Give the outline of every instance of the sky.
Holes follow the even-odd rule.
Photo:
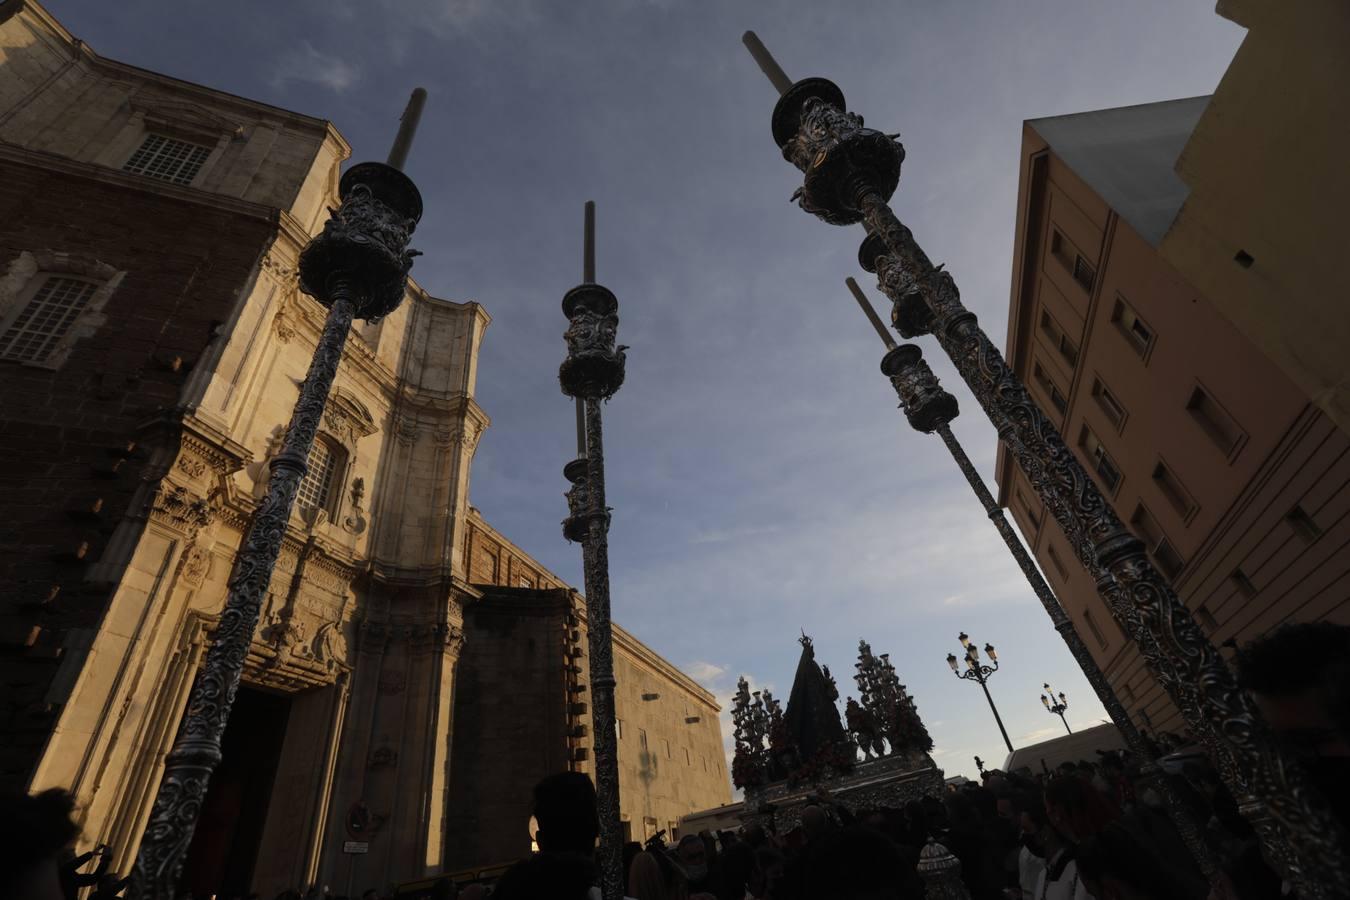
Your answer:
[[[407,168],[425,198],[413,277],[436,297],[479,301],[493,318],[481,350],[477,399],[493,420],[473,463],[471,499],[489,521],[564,580],[581,587],[580,547],[562,540],[564,464],[574,453],[574,410],[556,384],[566,324],[559,301],[580,279],[583,202],[597,201],[597,278],[620,298],[619,342],[629,345],[626,384],[604,410],[614,619],[728,702],[739,674],[787,699],[803,629],[814,638],[817,658],[842,678],[853,671],[859,638],[890,655],[932,733],[946,774],[975,775],[974,754],[995,766],[1007,754],[979,687],[955,679],[944,661],[962,630],[997,647],[1002,665],[989,687],[1017,747],[1063,733],[1038,700],[1044,680],[1067,694],[1074,728],[1105,722],[1105,714],[939,439],[910,430],[877,366],[883,349],[842,283],[853,274],[875,301],[882,299],[855,259],[863,228],[828,226],[787,202],[802,176],[782,159],[768,128],[776,94],[739,42],[744,29],[755,29],[791,77],[828,76],[873,128],[899,133],[908,153],[893,206],[934,261],[945,263],[996,346],[1005,344],[1022,120],[1209,93],[1215,88],[1245,32],[1213,13],[1213,0],[835,0],[241,0],[228,4],[190,0],[47,0],[47,8],[100,55],[333,121],[353,146],[353,160],[384,159],[410,88],[421,84],[430,94]],[[963,407],[953,429],[991,485],[996,435],[934,341],[923,338],[926,357]]]

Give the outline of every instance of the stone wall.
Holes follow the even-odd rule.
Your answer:
[[[173,406],[217,325],[256,276],[255,266],[276,230],[265,208],[204,204],[185,190],[141,191],[129,175],[106,179],[93,166],[54,165],[0,144],[0,277],[18,286],[40,270],[84,271],[113,285],[101,310],[77,322],[68,352],[56,367],[0,360],[0,451],[6,463],[0,478],[0,673],[6,686],[6,701],[0,711],[0,783],[12,788],[24,785],[65,699],[56,673],[67,688],[78,653],[70,645],[99,623],[109,595],[107,578],[89,579],[113,534],[145,480],[156,476],[145,467],[158,448],[177,442],[174,432],[156,427],[155,418]]]
[[[510,861],[528,854],[531,846],[527,826],[531,811],[531,789],[543,777],[567,769],[566,712],[568,697],[564,677],[566,634],[571,601],[567,590],[534,591],[525,589],[485,588],[483,599],[465,609],[466,639],[456,689],[454,727],[451,755],[451,796],[446,860],[452,870]]]

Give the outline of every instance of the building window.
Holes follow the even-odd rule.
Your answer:
[[[1194,618],[1207,635],[1212,635],[1217,628],[1217,621],[1207,606],[1203,605],[1195,610]]]
[[[1111,319],[1139,355],[1146,358],[1153,346],[1155,335],[1152,329],[1140,318],[1135,310],[1122,297],[1117,297]]]
[[[615,722],[616,730],[616,740],[623,740],[623,720],[616,718]]]
[[[1033,363],[1033,377],[1042,390],[1048,395],[1054,407],[1062,414],[1066,413],[1068,406],[1067,400],[1051,379],[1040,363]]]
[[[1089,466],[1100,478],[1108,495],[1114,495],[1122,478],[1118,468],[1099,440],[1089,428],[1084,426],[1080,432],[1079,445],[1088,458]]]
[[[1287,514],[1286,519],[1297,534],[1310,544],[1323,534],[1322,529],[1311,516],[1299,505],[1295,505],[1291,511]]]
[[[1052,545],[1047,542],[1046,549],[1047,556],[1063,582],[1068,580],[1068,571],[1063,561]]]
[[[1027,498],[1020,488],[1014,488],[1014,495],[1023,513],[1028,519],[1033,531],[1039,530],[1040,524],[1040,518],[1036,509]]]
[[[691,766],[692,762],[691,754],[689,748],[683,748],[686,759],[686,765]]]
[[[1244,441],[1246,434],[1216,400],[1202,386],[1196,385],[1186,405],[1186,409],[1197,423],[1226,457],[1232,457]]]
[[[1136,697],[1132,688],[1128,685],[1123,685],[1121,691],[1121,698],[1125,704],[1129,705],[1135,702]]]
[[[668,740],[663,738],[662,743],[665,758],[670,759],[672,758],[672,753],[670,744]]]
[[[179,140],[156,134],[147,134],[143,142],[123,167],[124,171],[184,185],[190,184],[210,155],[210,147]]]
[[[332,512],[331,508],[336,494],[335,486],[339,478],[339,466],[343,453],[337,447],[322,437],[317,437],[312,445],[307,464],[308,469],[297,490],[297,500],[303,505]]]
[[[1143,540],[1159,571],[1170,579],[1175,577],[1185,565],[1183,561],[1147,508],[1139,504],[1130,520],[1131,525],[1139,537]]]
[[[94,281],[49,274],[40,284],[36,292],[7,326],[0,337],[0,359],[28,362],[42,362],[48,359],[86,308],[99,285]]]
[[[1155,485],[1184,522],[1189,522],[1198,508],[1197,504],[1181,482],[1165,463],[1159,460],[1152,473],[1152,479]]]
[[[1091,394],[1099,408],[1119,433],[1127,414],[1124,407],[1099,378],[1094,378],[1091,390]]]
[[[1082,255],[1076,255],[1072,269],[1072,278],[1086,291],[1091,293],[1095,280],[1095,270]]]
[[[518,586],[524,588],[533,588],[533,582],[528,576],[518,576]]]
[[[1051,346],[1055,347],[1071,368],[1076,366],[1079,355],[1079,350],[1076,344],[1068,337],[1066,333],[1044,309],[1041,314],[1040,326]]]
[[[645,751],[648,749],[648,741],[645,729],[639,729],[639,743],[642,750]]]
[[[1100,649],[1106,649],[1108,646],[1108,642],[1089,611],[1084,610],[1084,621],[1097,643]]]
[[[1230,577],[1239,593],[1246,598],[1250,599],[1255,597],[1258,591],[1254,583],[1246,573],[1240,568],[1235,568],[1231,574]]]

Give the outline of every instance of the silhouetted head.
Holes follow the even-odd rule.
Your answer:
[[[599,828],[595,788],[588,775],[578,772],[563,772],[545,778],[534,787],[534,814],[538,827],[536,838],[540,851],[548,853],[573,853],[588,856],[593,855]]]

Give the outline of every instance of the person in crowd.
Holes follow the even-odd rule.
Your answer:
[[[689,893],[687,882],[660,850],[645,850],[635,856],[628,871],[628,895],[636,900],[687,900]]]
[[[684,874],[690,896],[709,895],[715,897],[721,888],[710,860],[711,854],[703,837],[696,834],[687,834],[680,839],[676,848],[676,857]]]
[[[595,789],[589,776],[579,772],[561,772],[543,779],[534,789],[534,815],[538,829],[534,838],[541,853],[570,853],[589,858],[593,856],[599,828]]]
[[[1208,886],[1203,883],[1196,885],[1192,880],[1176,877],[1176,873],[1131,836],[1119,823],[1113,823],[1077,847],[1076,860],[1083,883],[1095,900],[1202,900],[1208,894]]]
[[[1033,837],[1045,861],[1045,867],[1039,874],[1030,896],[1032,900],[1094,900],[1078,874],[1073,845],[1069,839],[1056,829],[1047,810],[1049,800],[1039,808],[1033,806],[1022,812],[1023,831]]]
[[[915,880],[904,877],[907,867],[912,874],[915,870],[901,855],[896,845],[878,831],[856,825],[829,831],[809,847],[803,896],[807,898],[836,898],[840,900],[923,900],[922,888]]]
[[[765,839],[758,848],[754,850],[754,864],[748,882],[746,900],[785,900],[781,888],[786,870],[784,856],[777,848],[773,847],[765,834]]]
[[[1329,802],[1333,811],[1350,832],[1350,627],[1324,622],[1286,625],[1242,648],[1236,656],[1239,684],[1249,692],[1265,719],[1282,743],[1300,757],[1306,774]]]
[[[65,900],[74,896],[63,889],[59,860],[78,835],[78,829],[72,820],[73,800],[66,791],[49,790],[35,795],[9,796],[0,802],[0,896],[12,900]]]

